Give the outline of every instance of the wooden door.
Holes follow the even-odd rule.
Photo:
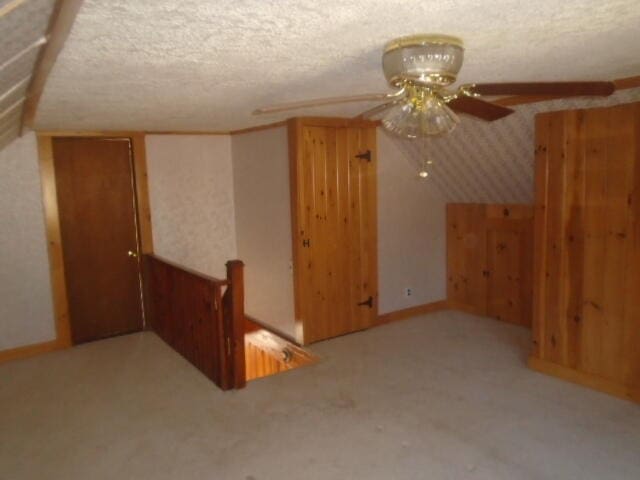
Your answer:
[[[73,343],[80,343],[125,333],[141,330],[143,325],[138,241],[137,236],[136,205],[130,144],[128,139],[56,138],[53,142],[53,150],[58,204],[71,331]]]
[[[376,130],[373,124],[342,121],[296,119],[291,122],[289,134],[292,142],[292,168],[294,265],[296,317],[305,344],[368,328],[377,317],[377,226],[376,203]]]
[[[536,264],[534,296],[534,350],[530,364],[536,368],[603,390],[640,401],[640,103],[605,108],[547,113],[536,116]]]
[[[505,321],[526,326],[531,326],[532,310],[532,280],[533,258],[532,254],[533,238],[532,222],[533,218],[533,207],[526,205],[486,205],[486,239],[487,253],[486,257],[487,271],[487,315]]]

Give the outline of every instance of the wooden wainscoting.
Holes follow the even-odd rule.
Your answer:
[[[243,291],[242,262],[236,260],[227,263],[227,278],[223,281],[174,264],[154,255],[144,255],[146,275],[145,294],[147,298],[149,325],[164,341],[221,388],[225,390],[245,387],[244,329],[244,295]]]
[[[483,316],[488,316],[519,325],[530,326],[532,314],[533,240],[533,206],[528,205],[484,204],[448,204],[447,209],[447,293],[449,304],[452,308]]]

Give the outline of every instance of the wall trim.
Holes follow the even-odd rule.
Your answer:
[[[14,360],[22,359],[38,355],[65,348],[66,347],[62,345],[56,340],[39,343],[22,346],[0,351],[0,364]]]
[[[50,278],[54,311],[56,339],[61,348],[72,346],[71,337],[66,286],[65,280],[64,265],[58,207],[53,152],[52,137],[37,136],[40,175],[45,221],[45,230],[49,262]]]
[[[378,316],[373,326],[377,326],[406,319],[412,317],[450,309],[447,300],[440,300],[433,302],[386,313]]]
[[[532,355],[528,359],[528,365],[532,370],[576,384],[630,401],[640,403],[640,388],[627,387],[598,376],[592,375],[559,365]]]

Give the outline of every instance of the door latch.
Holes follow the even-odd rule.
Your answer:
[[[302,243],[303,247],[309,247],[310,245],[310,240],[308,239],[304,239]]]
[[[370,150],[366,150],[366,152],[362,153],[356,155],[356,158],[361,159],[368,160],[366,161],[371,162],[371,152]]]
[[[369,308],[373,308],[373,297],[371,296],[369,296],[367,300],[364,301],[357,304],[359,306],[368,306]]]

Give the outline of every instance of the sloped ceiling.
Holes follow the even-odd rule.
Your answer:
[[[620,90],[608,98],[582,98],[555,100],[512,107],[517,112],[500,120],[489,123],[466,116],[461,116],[461,122],[451,134],[445,137],[423,141],[408,141],[389,134],[392,141],[405,155],[405,159],[412,164],[416,172],[425,167],[429,175],[425,180],[426,186],[434,186],[446,202],[507,203],[533,203],[534,171],[535,115],[540,112],[605,106],[636,101],[640,101],[640,89]],[[425,159],[434,163],[425,165]]]
[[[539,0],[535,1],[421,0],[242,0],[85,0],[64,48],[49,78],[35,122],[38,128],[226,131],[279,120],[291,114],[251,117],[251,112],[261,105],[317,97],[387,91],[380,67],[381,50],[385,42],[398,36],[419,32],[442,32],[463,37],[468,49],[460,81],[611,79],[640,74],[640,44],[637,40],[640,11],[638,0]],[[372,105],[364,104],[297,111],[298,114],[354,116]]]
[[[0,37],[1,41],[0,58],[0,149],[16,138],[20,132],[23,105],[29,83],[38,55],[43,44],[49,21],[54,6],[55,0],[0,0]]]

